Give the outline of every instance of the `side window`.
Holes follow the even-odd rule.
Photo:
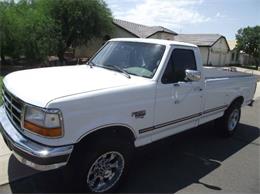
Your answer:
[[[185,49],[174,49],[168,62],[166,69],[162,78],[162,83],[166,83],[165,84],[169,83],[173,83],[181,81],[185,81],[185,71],[186,69],[193,70],[197,70],[195,57],[194,54],[193,50]]]

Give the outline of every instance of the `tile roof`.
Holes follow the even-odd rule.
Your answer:
[[[222,37],[226,40],[227,39],[223,36],[219,34],[178,34],[175,32],[171,30],[161,26],[148,26],[131,22],[126,21],[118,19],[114,19],[113,22],[116,25],[124,29],[135,36],[139,38],[148,38],[154,34],[158,32],[164,32],[169,33],[174,35],[174,41],[178,41],[183,42],[194,44],[198,46],[205,46],[209,47],[213,45],[216,41]],[[229,47],[228,42],[227,45]]]
[[[148,26],[139,24],[126,21],[117,19],[115,19],[113,20],[114,24],[115,24],[126,30],[137,37],[142,38],[147,38],[154,34],[158,32],[164,32],[169,33],[175,35],[177,35],[177,33],[169,29],[159,26]]]
[[[222,35],[218,34],[179,34],[173,38],[175,39],[173,40],[178,41],[185,42],[194,44],[200,46],[212,46],[219,38],[223,37]]]

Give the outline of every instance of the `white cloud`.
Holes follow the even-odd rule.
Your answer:
[[[221,14],[223,13],[217,12],[215,16],[215,18],[226,18],[226,15]]]
[[[158,25],[167,27],[173,29],[177,29],[182,27],[188,24],[193,24],[207,22],[211,20],[211,18],[203,15],[196,10],[198,6],[203,3],[203,0],[145,0],[140,3],[135,2],[135,6],[128,10],[120,10],[111,8],[115,17],[121,19],[138,23],[147,25],[154,26]]]

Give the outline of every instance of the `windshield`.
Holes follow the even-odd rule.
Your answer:
[[[110,68],[114,66],[120,68],[129,74],[150,78],[152,78],[156,71],[161,60],[165,50],[165,46],[163,45],[147,43],[135,42],[129,42],[113,41],[107,43],[97,55],[93,58],[91,62],[97,66],[100,66],[106,68]]]

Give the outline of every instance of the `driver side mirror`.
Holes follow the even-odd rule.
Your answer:
[[[201,78],[201,72],[196,70],[185,70],[185,81],[199,81]]]

